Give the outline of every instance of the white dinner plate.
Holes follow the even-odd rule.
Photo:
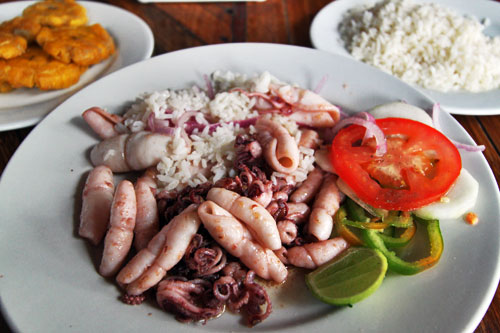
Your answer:
[[[367,4],[369,5],[378,2],[374,0],[336,0],[323,8],[315,17],[310,28],[310,38],[313,46],[318,49],[343,55],[351,56],[346,49],[338,31],[338,25],[342,20],[345,13],[350,9],[358,6]],[[443,109],[451,113],[469,115],[491,115],[500,114],[500,89],[477,93],[459,92],[453,92],[445,93],[416,86],[416,88],[420,90],[431,98],[440,103]],[[434,0],[432,2],[450,8],[463,15],[473,16],[480,20],[487,18],[490,22],[488,27],[483,31],[489,36],[500,36],[500,3],[490,0]],[[415,0],[415,2],[431,2],[428,0]]]
[[[480,183],[478,202],[474,210],[480,218],[480,223],[473,227],[460,220],[441,220],[445,248],[439,265],[416,276],[388,275],[382,285],[373,295],[352,307],[337,308],[319,302],[308,291],[301,275],[292,275],[284,286],[269,287],[274,310],[269,318],[252,329],[245,327],[240,316],[227,313],[205,325],[178,323],[172,315],[160,310],[153,300],[139,306],[130,306],[119,302],[120,290],[113,281],[102,278],[95,269],[101,253],[77,236],[82,187],[90,168],[89,149],[99,141],[81,118],[81,112],[90,106],[100,106],[116,113],[121,112],[141,94],[168,88],[185,88],[194,85],[205,86],[203,75],[221,69],[253,75],[268,70],[280,79],[313,89],[328,75],[320,94],[347,110],[365,110],[375,105],[401,99],[425,109],[431,108],[433,102],[414,89],[391,76],[352,59],[308,48],[270,44],[223,44],[176,51],[135,64],[98,80],[75,94],[55,109],[26,138],[7,166],[0,182],[0,211],[2,215],[0,230],[0,296],[4,313],[10,324],[22,332],[45,331],[112,332],[242,332],[246,331],[285,332],[388,332],[448,332],[473,331],[487,310],[499,280],[500,235],[499,226],[499,196],[497,184],[485,158],[480,152],[462,154],[463,164]],[[452,139],[471,144],[473,140],[448,113],[442,113],[440,121],[444,130]]]
[[[147,24],[134,14],[117,7],[96,2],[80,1],[79,3],[86,8],[89,19],[89,24],[99,23],[108,31],[115,41],[117,52],[111,57],[103,62],[90,67],[82,76],[77,84],[66,89],[47,91],[43,91],[36,89],[17,89],[8,93],[0,94],[0,131],[18,128],[33,125],[40,121],[44,116],[72,94],[91,82],[120,68],[150,57],[153,51],[154,41],[152,32]],[[35,1],[19,1],[15,2],[0,4],[0,22],[19,16],[25,8]]]

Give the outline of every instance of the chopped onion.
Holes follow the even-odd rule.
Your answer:
[[[486,150],[484,145],[471,145],[458,142],[452,139],[448,138],[457,148],[457,149],[461,149],[464,150],[468,152],[477,152]],[[442,132],[442,130],[439,121],[439,113],[442,112],[439,103],[435,103],[433,106],[432,113],[432,118],[434,127],[438,130]]]
[[[461,143],[450,139],[450,141],[458,148],[456,149],[461,149],[466,151],[469,152],[478,152],[486,150],[484,145],[475,146],[477,145],[470,145]]]
[[[240,126],[240,128],[246,128],[252,125],[255,125],[256,121],[257,121],[258,117],[251,117],[253,118],[248,118],[243,120],[235,121],[231,122]]]
[[[370,113],[366,112],[360,112],[355,115],[357,117],[362,117],[366,120],[372,123],[375,123],[375,118]],[[363,138],[362,142],[364,142],[373,136],[374,136],[374,133],[371,132],[369,128],[367,128],[365,132],[364,138]]]
[[[341,119],[349,117],[349,114],[347,112],[343,111],[343,109],[339,106],[337,106],[339,110],[340,118]]]
[[[235,91],[245,95],[250,98],[254,97],[259,98],[261,102],[257,102],[256,105],[261,105],[261,107],[256,107],[261,111],[266,111],[266,109],[271,109],[271,106],[272,107],[274,111],[279,111],[287,105],[288,104],[279,98],[280,97],[274,96],[270,96],[264,93],[254,92],[248,92],[240,88],[235,88],[230,91],[233,92]],[[265,107],[265,105],[262,105],[262,101],[268,102],[269,106],[270,107]]]
[[[439,117],[438,113],[441,111],[439,103],[435,103],[433,106],[432,111],[432,119],[434,127],[438,130],[441,131],[441,127],[439,121]]]
[[[168,135],[173,135],[174,133],[175,128],[170,126],[170,120],[162,120],[156,119],[154,113],[150,113],[150,114],[147,121],[147,127],[151,132],[160,133]]]
[[[223,123],[204,124],[200,124],[195,122],[186,122],[185,125],[185,129],[186,133],[190,134],[196,129],[201,132],[202,131],[208,126],[209,128],[209,133],[211,133],[216,130],[216,128],[222,125]],[[250,126],[255,124],[257,120],[257,117],[253,117],[251,118],[245,119],[243,120],[226,122],[225,124],[236,124],[240,126],[240,128],[246,128]]]
[[[363,116],[367,119],[364,119],[358,116],[352,116],[341,120],[336,124],[332,130],[335,135],[339,130],[348,125],[354,124],[365,127],[366,131],[363,140],[364,141],[369,138],[374,137],[376,142],[376,149],[375,156],[381,156],[385,154],[387,150],[387,146],[385,136],[382,131],[375,122],[374,118],[366,112],[359,113],[360,116]]]
[[[319,94],[328,79],[329,76],[328,75],[324,75],[316,87],[313,91],[314,93]]]
[[[203,77],[205,81],[207,89],[207,96],[212,100],[214,99],[215,95],[211,80],[209,79],[208,75],[204,74]]]
[[[174,122],[176,125],[176,127],[180,127],[183,128],[185,123],[192,117],[194,117],[196,116],[198,112],[196,111],[186,111],[176,120]]]
[[[375,119],[373,115],[367,112],[360,112],[355,115],[357,117],[362,117],[368,121],[373,122],[375,122]]]

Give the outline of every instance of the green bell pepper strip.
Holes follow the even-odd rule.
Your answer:
[[[389,250],[384,243],[383,239],[377,231],[367,229],[362,231],[363,237],[367,246],[379,250],[385,255],[388,261],[389,269],[400,274],[407,275],[411,275],[419,273],[435,265],[440,259],[444,246],[438,220],[426,220],[418,219],[418,221],[426,226],[426,228],[430,244],[430,252],[429,256],[413,262],[406,261],[398,257],[394,252]]]
[[[348,215],[353,221],[366,222],[370,222],[370,218],[366,215],[365,210],[354,201],[350,198],[346,198],[346,202],[345,205]]]
[[[405,228],[405,231],[398,237],[394,237],[383,233],[379,233],[379,235],[382,239],[385,245],[390,248],[400,248],[406,246],[411,240],[415,234],[416,230],[416,226],[412,219],[411,225],[409,227]]]
[[[381,230],[385,229],[390,226],[389,225],[389,224],[382,222],[366,222],[352,221],[347,219],[343,219],[343,222],[345,225],[355,227],[361,229],[372,229]]]
[[[348,216],[346,224],[355,227],[365,229],[365,228],[372,229],[385,229],[389,226],[392,226],[400,228],[405,228],[412,225],[412,219],[410,214],[401,213],[396,211],[389,212],[382,218],[377,217],[372,219],[366,214],[366,211],[353,200],[347,197],[345,205],[344,204]]]
[[[382,221],[388,225],[400,228],[405,228],[409,227],[413,224],[413,220],[410,214],[406,215],[394,215],[394,213],[400,213],[398,212],[389,212],[391,213],[382,220]]]
[[[359,246],[364,245],[363,241],[344,224],[347,214],[346,210],[342,205],[339,209],[334,216],[335,223],[335,227],[338,234],[344,238],[351,246]]]

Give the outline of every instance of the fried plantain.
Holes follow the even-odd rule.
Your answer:
[[[0,61],[0,81],[3,85],[7,84],[14,88],[19,88],[23,87],[30,88],[37,87],[42,90],[49,90],[66,88],[78,82],[81,75],[87,68],[84,66],[80,66],[72,63],[66,64],[54,59],[38,46],[32,46],[27,49],[25,53],[19,57],[3,61]]]
[[[44,50],[55,58],[65,63],[73,62],[79,65],[88,66],[98,63],[107,58],[115,52],[115,46],[113,40],[106,30],[99,24],[95,24],[90,26],[50,28],[44,27],[37,36],[36,41]]]
[[[4,93],[12,91],[14,89],[7,81],[7,71],[6,62],[7,61],[0,59],[0,93]]]
[[[19,56],[25,52],[27,47],[27,41],[23,37],[12,34],[12,33],[0,31],[0,58],[7,59],[15,58]]]
[[[0,81],[0,93],[6,93],[11,91],[15,89],[11,86],[11,85],[4,81]]]
[[[33,20],[43,26],[57,27],[62,26],[78,26],[85,25],[88,20],[86,13],[86,9],[82,6],[78,4],[73,0],[45,0],[33,4],[24,9],[22,16],[25,18]]]
[[[26,39],[28,43],[35,41],[36,36],[39,32],[41,28],[40,24],[33,20],[22,17],[19,16],[7,21],[3,22],[0,26],[0,31],[14,34],[22,37]]]

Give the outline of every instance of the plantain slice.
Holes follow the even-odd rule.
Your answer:
[[[99,24],[89,26],[50,28],[42,28],[36,39],[38,44],[48,53],[57,59],[65,63],[73,62],[78,65],[89,66],[98,63],[107,58],[115,52],[115,46],[113,40],[106,30]]]
[[[44,26],[56,27],[63,26],[80,26],[86,24],[88,20],[85,8],[77,3],[73,0],[44,0],[46,1],[37,2],[24,9],[22,16],[25,18],[30,19]]]

